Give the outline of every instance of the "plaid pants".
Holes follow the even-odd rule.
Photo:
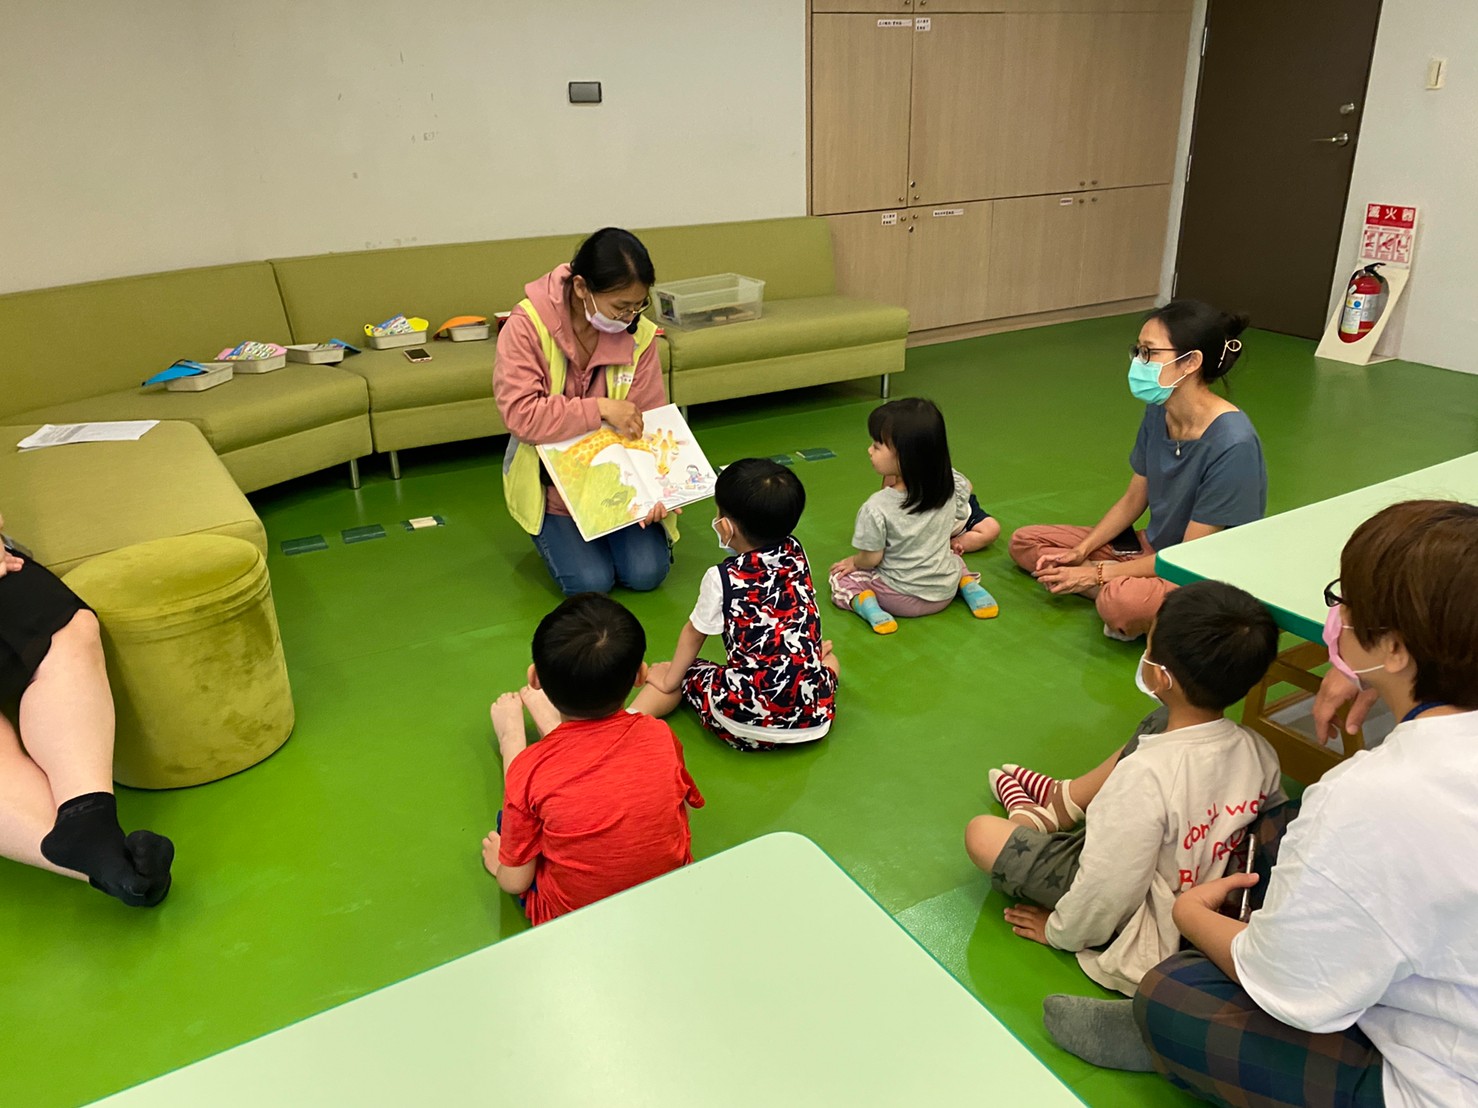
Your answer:
[[[1249,995],[1199,952],[1184,951],[1159,964],[1143,979],[1133,1002],[1137,1021],[1157,1070],[1176,1086],[1212,1103],[1250,1108],[1346,1108],[1378,1108],[1383,1105],[1383,1058],[1364,1033],[1354,1026],[1341,1033],[1313,1034],[1285,1025],[1259,1008]],[[1286,827],[1299,810],[1296,801],[1272,809],[1252,825],[1251,841],[1258,852],[1256,869],[1261,879],[1254,889],[1253,907],[1259,907]]]

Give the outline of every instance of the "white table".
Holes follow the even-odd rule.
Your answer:
[[[971,1105],[1012,1102],[1043,1108],[1081,1102],[814,844],[793,833],[767,835],[530,931],[99,1102],[110,1106],[411,1105],[594,1106]]]

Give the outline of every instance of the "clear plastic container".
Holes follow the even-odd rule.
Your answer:
[[[660,317],[666,323],[689,329],[757,319],[762,316],[764,281],[731,273],[656,284],[651,291]]]
[[[294,362],[312,364],[336,364],[344,360],[345,352],[343,347],[326,343],[322,344],[294,344],[286,347],[287,358]]]
[[[234,371],[234,363],[221,363],[201,362],[202,365],[213,366],[210,372],[187,377],[176,378],[165,383],[165,388],[170,391],[183,391],[194,392],[203,391],[225,383],[232,378]]]
[[[373,349],[391,349],[415,345],[424,345],[427,337],[427,330],[420,330],[379,336],[369,336],[366,341]]]

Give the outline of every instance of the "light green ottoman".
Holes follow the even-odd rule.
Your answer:
[[[93,558],[65,576],[66,584],[97,611],[117,713],[114,778],[124,785],[155,789],[189,786],[220,779],[262,761],[286,741],[294,725],[294,711],[264,556],[253,544],[234,537],[204,534],[167,538],[130,546]]]

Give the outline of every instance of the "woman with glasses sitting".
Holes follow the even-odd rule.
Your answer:
[[[1133,475],[1125,492],[1094,527],[1039,525],[1021,528],[1010,538],[1010,556],[1053,594],[1080,594],[1094,600],[1108,637],[1129,641],[1145,634],[1172,584],[1156,576],[1155,551],[1260,519],[1266,511],[1267,478],[1260,439],[1246,414],[1210,387],[1227,376],[1239,357],[1246,317],[1229,315],[1196,300],[1174,300],[1149,314],[1132,349],[1128,380],[1132,395],[1147,405],[1130,458]],[[1147,529],[1136,532],[1135,523],[1149,509]]]
[[[572,261],[526,285],[526,295],[499,332],[494,383],[495,399],[511,437],[504,465],[504,493],[510,514],[531,536],[549,571],[565,595],[608,591],[617,583],[639,592],[654,589],[665,579],[671,564],[670,543],[660,503],[642,522],[589,542],[584,540],[533,448],[597,430],[604,421],[625,437],[641,436],[644,412],[668,403],[652,323],[643,315],[656,274],[644,245],[627,230],[604,227],[582,242]]]

